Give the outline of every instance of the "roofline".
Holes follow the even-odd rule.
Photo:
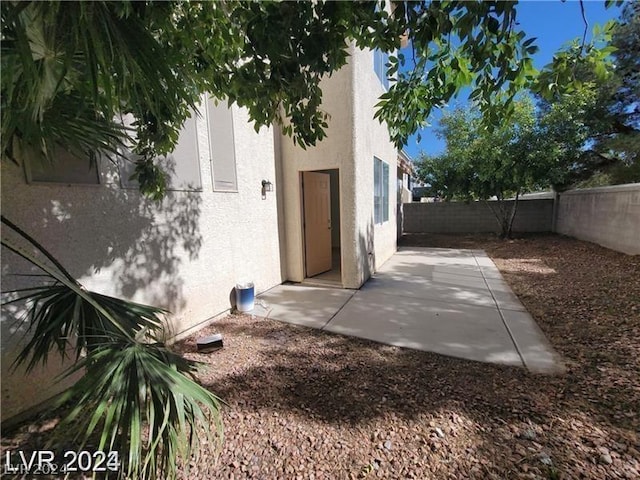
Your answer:
[[[404,149],[400,149],[402,150],[398,150],[398,165],[401,170],[406,173],[411,174],[413,173],[413,162],[411,158]]]

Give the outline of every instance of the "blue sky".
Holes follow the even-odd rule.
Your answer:
[[[529,37],[537,37],[536,44],[540,50],[534,55],[534,64],[539,70],[551,61],[554,53],[566,43],[577,37],[582,37],[584,28],[579,2],[570,0],[564,3],[559,0],[537,1],[521,1],[517,7],[517,16],[521,29],[525,31]],[[443,142],[435,137],[434,132],[440,112],[435,112],[430,119],[432,126],[424,129],[420,132],[422,138],[419,144],[415,134],[410,137],[405,150],[413,159],[417,159],[421,151],[433,154],[443,151],[445,146]],[[594,25],[604,23],[619,16],[620,8],[616,7],[605,9],[603,0],[586,0],[584,3],[587,20],[589,24],[588,36],[590,36]],[[450,103],[451,107],[465,103],[466,99],[461,96]]]

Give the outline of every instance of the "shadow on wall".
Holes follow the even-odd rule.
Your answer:
[[[371,277],[375,271],[375,259],[374,228],[373,221],[370,219],[365,232],[360,231],[358,235],[358,242],[359,246],[358,253],[358,257],[360,277],[360,283],[361,285]]]
[[[200,205],[200,194],[195,192],[169,192],[161,204],[142,198],[138,191],[123,189],[111,184],[101,188],[76,187],[18,186],[17,195],[9,193],[3,202],[3,214],[31,235],[53,254],[69,272],[89,289],[163,307],[173,311],[179,310],[185,303],[182,292],[183,282],[178,274],[182,263],[198,258],[202,237],[199,231]],[[3,292],[34,284],[34,279],[21,274],[41,273],[35,267],[3,248]]]
[[[89,290],[161,307],[176,312],[186,305],[180,271],[184,264],[198,258],[203,239],[200,233],[201,197],[198,192],[169,192],[160,204],[144,198],[136,189],[121,189],[118,184],[108,183],[100,186],[26,185],[21,177],[21,171],[12,165],[3,164],[2,206],[4,215],[40,243],[76,278]],[[2,414],[3,420],[53,396],[72,383],[73,378],[55,386],[52,380],[70,363],[54,355],[42,369],[38,368],[29,375],[29,381],[22,381],[26,374],[22,368],[12,373],[10,368],[29,325],[21,320],[24,304],[16,303],[3,307],[0,325],[2,344]],[[49,278],[32,276],[43,274],[36,267],[2,247],[2,292],[41,284]],[[16,294],[2,294],[3,301],[15,298]],[[168,323],[166,335],[172,336],[172,326]],[[3,228],[3,236],[12,233]]]

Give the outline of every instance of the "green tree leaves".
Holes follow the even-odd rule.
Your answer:
[[[256,127],[277,123],[302,147],[312,146],[326,136],[327,118],[322,109],[321,79],[342,67],[347,62],[349,41],[361,48],[378,48],[394,54],[403,35],[410,37],[413,53],[405,73],[398,73],[399,57],[390,58],[390,75],[398,74],[397,81],[380,101],[376,117],[389,125],[392,140],[400,147],[412,132],[424,125],[433,109],[441,107],[467,85],[483,111],[494,120],[504,114],[491,99],[504,88],[511,97],[534,73],[529,59],[536,46],[517,29],[515,4],[500,2],[393,2],[394,14],[388,14],[384,2],[110,2],[3,2],[2,111],[3,157],[19,161],[27,152],[51,162],[54,146],[93,156],[102,151],[114,156],[128,143],[141,158],[137,171],[140,179],[161,178],[154,170],[153,158],[174,148],[179,129],[204,93],[246,107]],[[123,128],[114,118],[129,113],[136,117],[135,135]],[[154,195],[162,191],[161,185],[145,189]],[[81,136],[77,126],[84,125]]]
[[[571,102],[565,97],[583,98],[592,97],[584,109],[573,112],[576,124],[588,128],[588,147],[581,152],[563,186],[586,184],[591,185],[640,181],[640,101],[640,63],[637,52],[640,48],[640,4],[628,3],[623,10],[620,22],[610,22],[602,28],[594,27],[593,42],[583,45],[580,39],[573,40],[564,50],[557,53],[552,63],[543,70],[534,89],[541,99],[542,108],[561,110]]]
[[[321,79],[342,67],[347,62],[349,41],[361,48],[378,48],[394,54],[403,36],[410,38],[411,58],[390,57],[388,73],[398,79],[380,99],[375,117],[389,126],[391,138],[400,148],[412,133],[426,124],[433,110],[443,107],[465,87],[472,88],[471,96],[488,124],[496,124],[513,113],[512,98],[535,81],[537,73],[530,58],[536,51],[535,40],[518,29],[516,3],[487,1],[393,2],[393,15],[388,14],[385,2],[109,2],[2,2],[2,113],[3,157],[18,161],[29,154],[53,161],[51,153],[56,146],[91,156],[104,152],[113,157],[128,143],[141,158],[136,172],[147,193],[157,197],[164,191],[153,158],[173,150],[181,127],[205,93],[247,108],[256,128],[276,123],[302,147],[314,145],[326,136],[327,116],[322,110]],[[557,56],[554,67],[542,75],[539,91],[546,96],[582,85],[575,71],[577,63],[590,63],[600,77],[608,73],[602,61],[611,51],[578,46]],[[115,118],[130,113],[137,119],[134,132],[125,130]],[[159,181],[155,188],[145,180]]]
[[[584,114],[594,102],[595,94],[582,90],[578,95],[565,96],[563,100],[543,111],[536,110],[530,98],[512,101],[512,114],[508,120],[493,128],[488,128],[476,108],[458,109],[443,116],[437,135],[446,141],[446,152],[436,157],[422,156],[418,163],[418,172],[422,181],[430,184],[433,190],[446,200],[497,200],[497,206],[492,210],[500,224],[503,236],[510,236],[518,197],[526,192],[561,184],[569,177],[583,151],[591,130],[584,122]],[[517,199],[508,209],[504,201],[510,198]]]
[[[482,112],[486,121],[494,124],[511,113],[511,102],[496,101],[499,96],[513,98],[517,92],[532,81],[536,74],[530,57],[537,49],[533,39],[526,39],[525,33],[517,29],[515,4],[502,2],[454,2],[423,3],[406,7],[402,13],[406,19],[402,24],[412,40],[412,68],[399,76],[397,83],[391,88],[387,97],[381,98],[380,109],[375,115],[390,126],[392,140],[400,145],[416,130],[424,126],[433,109],[443,107],[465,87],[472,87],[471,98]]]

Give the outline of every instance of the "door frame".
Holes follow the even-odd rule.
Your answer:
[[[339,204],[339,216],[338,221],[340,228],[339,248],[340,250],[340,263],[341,283],[342,285],[343,261],[343,233],[342,208],[343,210],[341,190],[340,168],[336,167],[334,168],[325,168],[313,170],[300,170],[298,173],[298,180],[300,207],[300,220],[301,242],[300,246],[301,252],[303,279],[312,278],[307,275],[306,246],[305,218],[304,203],[304,192],[303,173],[307,172],[326,173],[333,170],[337,172],[337,176],[338,180],[336,185]],[[332,198],[334,193],[333,188],[333,183],[329,182],[330,195]],[[332,224],[334,220],[332,214]]]

